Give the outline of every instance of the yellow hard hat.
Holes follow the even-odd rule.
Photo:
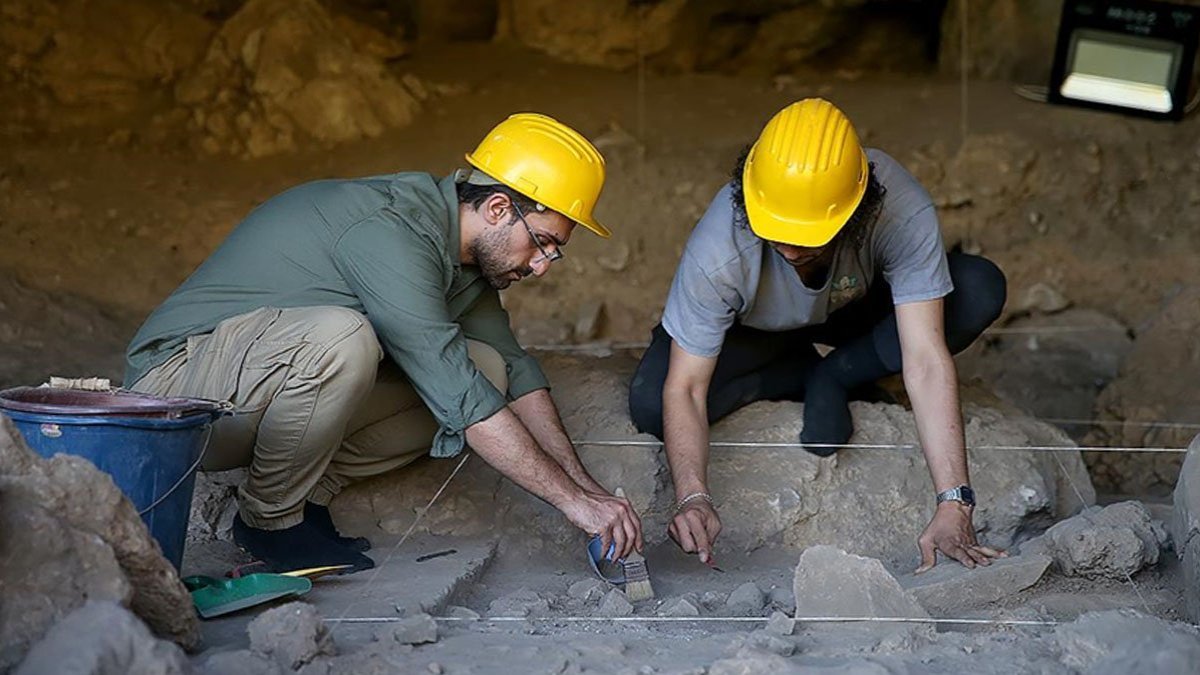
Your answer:
[[[836,107],[824,99],[810,98],[791,104],[776,114],[768,123],[747,156],[742,177],[746,212],[752,231],[763,239],[804,247],[823,247],[841,230],[862,200],[868,181],[868,162],[854,129],[847,117]]]
[[[472,166],[525,196],[558,212],[605,238],[611,237],[611,231],[594,219],[593,212],[605,180],[605,161],[596,148],[578,132],[548,116],[532,113],[519,113],[510,116],[493,128],[473,152],[464,156]]]

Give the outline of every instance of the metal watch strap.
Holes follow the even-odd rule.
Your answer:
[[[963,484],[938,493],[937,498],[937,505],[947,501],[957,501],[969,506],[974,506],[976,502],[973,489],[969,485]]]

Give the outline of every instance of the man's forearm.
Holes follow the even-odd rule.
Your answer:
[[[685,388],[675,389],[668,387],[664,391],[663,405],[664,413],[664,445],[675,489],[677,499],[699,492],[707,492],[707,471],[709,443],[706,403],[702,392],[691,392]]]
[[[487,419],[470,426],[466,431],[467,442],[484,460],[519,486],[563,511],[564,506],[581,495],[582,489],[564,470],[559,464],[541,449],[517,416],[505,407]]]
[[[903,377],[913,408],[918,434],[936,491],[940,492],[969,482],[957,376],[953,361],[948,351],[933,350],[910,360],[906,355]]]
[[[511,403],[510,407],[540,446],[563,470],[572,480],[584,490],[603,493],[608,493],[590,474],[583,465],[561,422],[559,414],[548,391],[543,388],[528,393]]]

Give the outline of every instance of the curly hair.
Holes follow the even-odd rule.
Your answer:
[[[845,224],[830,242],[831,244],[843,238],[854,248],[861,248],[872,232],[882,208],[887,189],[877,179],[874,161],[868,164],[868,185],[861,201]],[[749,229],[749,219],[746,211],[743,182],[743,175],[746,162],[752,146],[747,144],[739,154],[731,174],[731,198],[734,223],[736,227]]]

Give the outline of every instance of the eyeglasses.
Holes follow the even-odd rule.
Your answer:
[[[521,221],[534,244],[540,253],[542,257],[534,262],[539,262],[542,260],[552,263],[563,258],[564,255],[559,245],[556,241],[554,251],[548,251],[540,242],[538,236],[527,222],[520,208],[515,201],[511,202],[514,212]]]

